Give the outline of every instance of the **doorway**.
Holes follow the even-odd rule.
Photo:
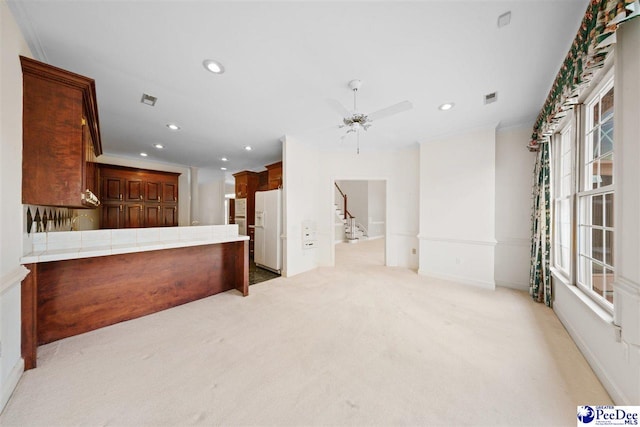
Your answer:
[[[334,203],[332,207],[331,220],[334,226],[334,245],[332,245],[332,260],[334,265],[360,260],[365,263],[374,262],[386,265],[387,253],[387,179],[334,179],[332,189],[334,196]]]

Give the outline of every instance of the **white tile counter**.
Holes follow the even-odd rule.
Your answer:
[[[102,230],[46,232],[33,234],[33,252],[24,255],[21,259],[22,264],[85,258],[166,249],[249,240],[248,236],[238,235],[238,228],[237,224],[226,225],[192,226]]]

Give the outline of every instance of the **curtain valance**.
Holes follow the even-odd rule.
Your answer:
[[[607,56],[612,49],[616,39],[615,33],[619,24],[640,14],[640,2],[636,0],[591,0],[577,34],[559,72],[556,77],[542,109],[535,122],[532,137],[528,147],[532,151],[538,151],[541,144],[546,143],[560,121],[578,100],[581,94],[591,81],[596,71],[604,65]]]

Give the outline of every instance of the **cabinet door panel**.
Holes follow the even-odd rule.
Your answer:
[[[147,227],[155,227],[162,226],[161,215],[161,209],[160,205],[153,206],[145,205],[145,223]]]
[[[162,225],[167,226],[178,226],[177,206],[170,207],[172,206],[163,206],[162,211],[163,221]]]
[[[107,229],[113,229],[122,228],[124,221],[124,210],[122,204],[103,204],[101,208],[102,212],[100,228]]]
[[[126,201],[143,201],[143,182],[140,180],[127,180],[126,187]]]
[[[165,182],[163,185],[163,189],[162,202],[177,202],[178,196],[178,187],[177,183],[172,183]]]
[[[123,199],[124,188],[123,187],[123,182],[120,178],[108,177],[102,177],[102,187],[101,198],[102,202],[117,201],[122,201]]]
[[[144,212],[142,204],[125,204],[126,218],[126,222],[125,227],[130,228],[140,228],[144,227]]]
[[[145,182],[146,192],[146,196],[145,201],[157,202],[161,202],[161,183],[157,182]]]

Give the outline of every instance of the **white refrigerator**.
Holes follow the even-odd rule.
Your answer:
[[[257,266],[276,272],[280,274],[282,266],[282,243],[281,239],[282,221],[282,193],[281,189],[266,191],[259,191],[255,193],[255,232],[254,255],[254,261]]]

